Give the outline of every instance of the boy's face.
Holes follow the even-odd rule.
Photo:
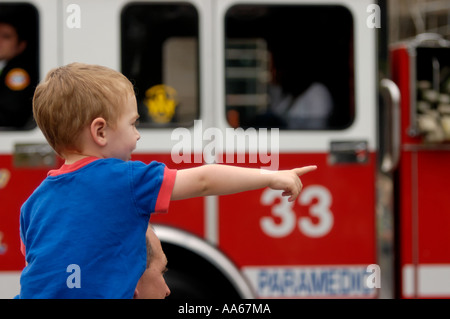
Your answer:
[[[137,110],[137,105],[135,96],[130,94],[127,99],[124,108],[123,114],[120,116],[115,128],[108,128],[108,142],[105,149],[106,155],[105,157],[109,157],[121,159],[127,161],[131,159],[131,154],[136,147],[136,144],[140,137],[140,135],[136,127],[137,121],[139,117]]]

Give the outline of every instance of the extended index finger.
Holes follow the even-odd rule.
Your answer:
[[[309,165],[311,166],[306,166],[298,168],[295,168],[294,171],[298,176],[300,176],[312,171],[316,170],[317,168],[317,166],[315,165]]]

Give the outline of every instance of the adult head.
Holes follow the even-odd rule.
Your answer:
[[[147,267],[140,279],[135,290],[134,299],[163,299],[170,295],[170,290],[164,278],[164,274],[167,270],[167,259],[162,249],[161,243],[151,226],[149,225],[146,235],[147,253]]]

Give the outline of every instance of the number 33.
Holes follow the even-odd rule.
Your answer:
[[[329,233],[332,228],[334,221],[333,215],[330,209],[332,201],[332,197],[327,188],[319,185],[311,185],[303,189],[298,198],[299,205],[310,205],[313,199],[317,199],[317,202],[309,207],[309,215],[318,218],[318,223],[313,223],[311,217],[306,216],[298,218],[298,226],[300,231],[306,236],[315,238],[324,236]],[[293,210],[294,202],[289,202],[287,197],[281,196],[281,192],[270,189],[266,189],[261,196],[261,203],[264,205],[273,205],[272,208],[272,215],[281,219],[281,222],[276,223],[273,217],[262,217],[260,221],[261,228],[266,235],[277,238],[284,237],[292,233],[295,228],[296,216]],[[276,199],[281,200],[275,206],[273,204]]]

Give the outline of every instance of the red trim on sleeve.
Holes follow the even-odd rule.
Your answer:
[[[163,180],[160,188],[157,200],[155,207],[155,212],[167,212],[169,207],[171,197],[173,188],[175,182],[176,174],[177,170],[165,167],[164,172]]]
[[[20,250],[24,257],[26,256],[26,248],[21,238],[20,241]]]

